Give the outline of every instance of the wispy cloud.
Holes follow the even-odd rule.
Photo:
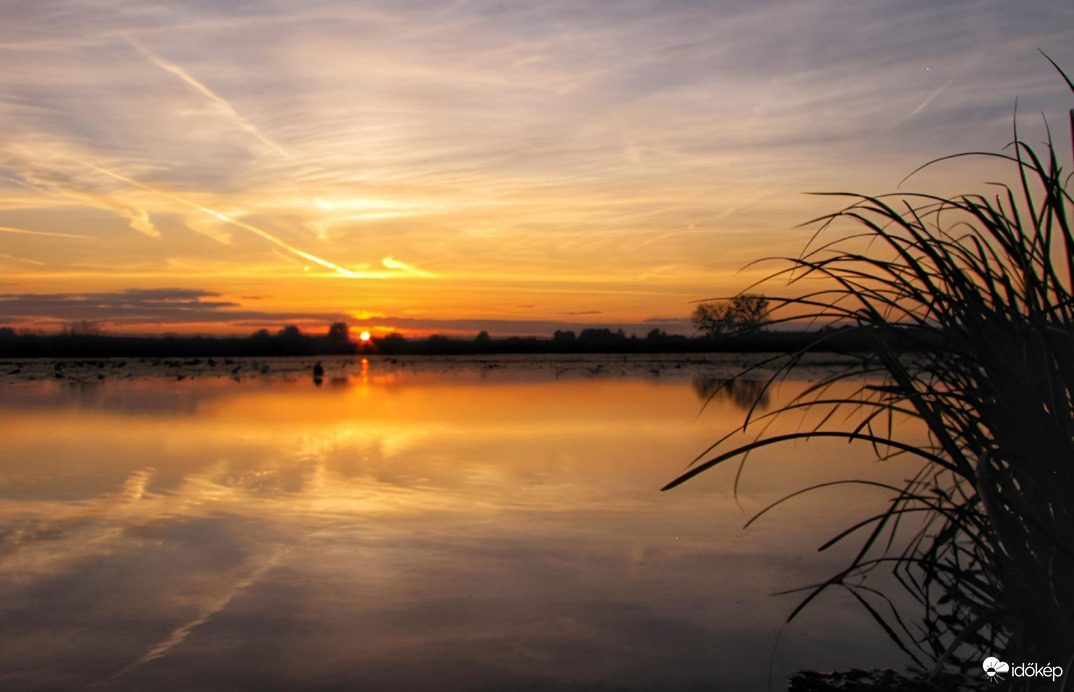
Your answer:
[[[204,206],[180,196],[153,187],[88,162],[78,162],[100,173],[198,210],[227,223],[250,232],[297,256],[324,267],[350,278],[362,278],[360,275],[346,268],[292,246],[279,238],[251,224],[244,222],[229,215]]]
[[[0,154],[0,163],[16,173],[23,184],[32,189],[65,197],[82,202],[92,206],[111,210],[118,213],[127,219],[130,228],[151,237],[159,237],[160,233],[153,223],[146,209],[97,191],[61,174],[48,170],[22,153],[9,150]],[[74,238],[75,234],[62,234]]]
[[[0,232],[47,237],[82,239],[96,240],[95,237],[78,234],[38,231],[7,227],[0,226]]]
[[[38,266],[44,266],[44,263],[40,261],[16,256],[1,252],[0,253],[0,259],[23,263]]]
[[[244,309],[240,303],[221,299],[220,293],[200,289],[169,288],[165,289],[131,289],[115,292],[34,294],[0,294],[0,323],[17,324],[29,321],[44,326],[53,326],[83,321],[119,327],[138,328],[148,331],[163,325],[231,324],[268,325],[288,323],[314,324],[319,327],[348,318],[344,313],[255,310]]]
[[[180,66],[165,60],[151,51],[133,36],[126,36],[127,42],[153,64],[174,75],[209,99],[220,111],[228,117],[240,128],[250,134],[264,144],[284,156],[291,157],[291,154],[276,142],[265,135],[254,125],[238,113],[230,103],[196,79]]]
[[[417,268],[411,265],[401,262],[390,257],[386,257],[382,259],[382,265],[389,269],[400,270],[410,275],[428,278],[435,278],[434,274]]]
[[[264,229],[239,219],[232,215],[208,207],[176,194],[151,186],[87,161],[78,160],[78,163],[107,176],[197,210],[228,224],[247,231],[300,258],[331,270],[344,277],[361,279],[376,278],[391,278],[394,273],[359,271],[350,269],[296,247]],[[381,262],[386,268],[399,271],[406,275],[435,279],[435,275],[386,256]]]
[[[757,277],[735,272],[759,256],[797,255],[808,233],[789,228],[832,210],[829,200],[800,195],[807,190],[889,190],[918,165],[941,154],[1006,145],[1015,96],[1024,112],[1067,113],[1070,93],[1036,50],[1041,47],[1060,63],[1074,65],[1074,7],[1067,3],[1014,4],[1003,0],[848,4],[835,13],[827,0],[771,3],[684,0],[503,2],[475,0],[446,7],[434,0],[382,3],[301,0],[285,3],[144,2],[68,5],[58,14],[46,3],[15,3],[0,29],[5,70],[0,76],[0,152],[12,175],[0,175],[0,227],[92,234],[99,243],[56,242],[44,255],[22,249],[13,233],[3,251],[44,261],[46,267],[19,266],[19,280],[45,294],[118,274],[156,286],[160,278],[215,274],[219,289],[274,295],[281,304],[411,315],[494,316],[510,320],[518,303],[540,302],[545,319],[592,308],[598,294],[603,318],[631,323],[653,314],[689,313],[689,300],[737,291]],[[973,191],[981,170],[929,170],[947,188]],[[292,281],[300,273],[313,279],[396,279],[355,296],[345,285]],[[124,179],[75,165],[61,157],[86,161]],[[128,225],[157,240],[151,244],[125,231]],[[1059,151],[1068,151],[1065,131],[1055,128]]]
[[[200,289],[165,288],[161,289],[131,289],[115,292],[34,294],[0,294],[0,324],[20,324],[32,319],[37,326],[55,326],[85,321],[123,330],[152,331],[154,326],[180,327],[192,325],[240,325],[251,328],[293,323],[319,330],[336,321],[343,321],[355,327],[366,327],[384,331],[396,330],[414,334],[444,334],[465,335],[485,331],[497,336],[549,336],[556,330],[580,330],[592,327],[618,329],[643,335],[653,328],[660,328],[671,333],[692,334],[693,328],[688,318],[652,317],[634,321],[620,320],[603,316],[599,322],[579,321],[578,317],[595,317],[603,312],[595,310],[560,313],[568,319],[431,318],[381,315],[377,316],[355,316],[342,312],[307,312],[264,309],[252,310],[233,300],[226,300],[217,292]],[[528,310],[535,306],[523,306]]]

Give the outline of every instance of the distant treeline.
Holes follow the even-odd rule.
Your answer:
[[[306,335],[294,326],[285,327],[274,334],[262,329],[247,337],[159,336],[124,336],[75,332],[52,335],[18,333],[10,328],[0,328],[0,357],[13,358],[115,357],[280,356],[351,355],[357,354],[422,355],[623,353],[764,352],[794,352],[805,349],[838,353],[868,351],[870,347],[867,335],[857,328],[829,328],[805,331],[760,331],[748,334],[689,337],[655,330],[642,337],[602,328],[555,332],[551,339],[528,337],[491,338],[485,331],[471,339],[436,336],[425,338],[407,338],[395,333],[363,342],[351,340],[345,325],[332,325],[327,335]]]

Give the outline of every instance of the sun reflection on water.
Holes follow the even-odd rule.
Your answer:
[[[218,679],[301,683],[326,677],[375,690],[401,680],[408,689],[441,689],[447,670],[467,671],[446,689],[524,681],[585,684],[631,680],[689,685],[710,678],[728,656],[757,663],[740,673],[744,682],[766,676],[771,643],[790,604],[764,594],[814,580],[831,562],[801,556],[845,523],[848,509],[873,507],[861,494],[805,499],[776,521],[741,534],[745,514],[806,483],[861,471],[862,459],[823,445],[757,460],[737,501],[730,494],[732,468],[670,495],[656,490],[741,415],[733,400],[715,400],[700,419],[691,380],[482,377],[477,373],[380,372],[363,357],[358,373],[323,389],[306,380],[237,384],[227,380],[116,382],[77,406],[70,392],[46,383],[0,390],[7,453],[0,467],[0,596],[8,624],[0,627],[0,682],[15,687],[75,687],[105,680],[120,689],[199,687]],[[891,652],[865,635],[869,627],[838,607],[832,615],[848,632],[843,656],[890,658]],[[793,647],[776,659],[783,666],[801,665]]]

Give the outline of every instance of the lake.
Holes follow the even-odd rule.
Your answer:
[[[740,425],[753,388],[722,392],[703,406],[717,383],[741,367],[742,359],[712,356],[663,361],[649,357],[326,359],[324,380],[314,381],[309,360],[7,362],[0,387],[0,689],[231,690],[704,690],[781,690],[793,670],[904,665],[904,658],[848,593],[832,591],[787,626],[782,624],[802,596],[771,594],[820,581],[845,564],[847,549],[817,553],[817,545],[885,505],[886,491],[843,485],[797,497],[743,531],[744,522],[772,501],[813,483],[852,477],[899,481],[918,469],[893,460],[877,463],[871,449],[827,441],[768,450],[749,459],[734,493],[736,466],[719,467],[667,493],[658,490],[718,437]],[[801,391],[825,369],[821,363],[802,370],[768,395],[767,408]],[[786,418],[774,425],[794,428],[803,421]]]

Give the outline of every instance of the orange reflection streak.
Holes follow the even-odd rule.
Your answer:
[[[736,468],[728,465],[668,495],[657,491],[717,435],[740,423],[742,412],[731,400],[715,400],[698,420],[699,402],[689,379],[523,379],[520,373],[487,368],[458,374],[378,372],[374,360],[361,359],[358,377],[318,387],[311,381],[132,381],[63,391],[50,383],[0,391],[0,431],[6,443],[0,466],[0,526],[7,533],[0,551],[0,594],[19,604],[20,593],[102,572],[123,597],[79,603],[84,621],[130,633],[108,642],[109,680],[121,676],[132,685],[187,646],[210,651],[214,636],[244,637],[243,623],[282,617],[281,641],[313,656],[310,668],[323,664],[318,653],[362,638],[367,624],[388,613],[405,619],[376,636],[378,657],[394,647],[412,657],[438,645],[440,634],[409,626],[406,614],[462,600],[477,589],[493,603],[524,610],[533,623],[576,617],[575,603],[635,603],[669,612],[669,592],[684,602],[684,622],[697,617],[698,604],[711,601],[712,623],[725,623],[735,603],[803,583],[771,568],[813,547],[878,503],[857,489],[809,495],[781,510],[778,520],[755,524],[744,539],[737,535],[747,516],[789,491],[835,477],[905,477],[905,465],[876,466],[870,449],[834,444],[785,449],[751,458],[739,499],[747,514],[730,494]],[[463,627],[491,638],[519,636],[517,620],[510,616],[505,636],[497,604],[492,614],[467,614]],[[761,610],[774,631],[787,614],[780,606],[750,607],[740,620],[720,627],[755,627]],[[286,639],[296,618],[325,631],[313,641]],[[86,650],[96,640],[65,633]],[[792,382],[780,395],[789,396],[806,385]],[[133,631],[140,616],[154,627]],[[65,655],[49,644],[48,657]],[[278,594],[296,598],[277,605]]]
[[[271,486],[272,479],[291,472],[304,489],[307,474],[322,473],[325,484],[317,501],[325,502],[324,491],[361,499],[365,510],[393,511],[401,498],[416,491],[403,482],[350,485],[346,453],[363,459],[363,477],[375,479],[388,471],[401,478],[433,480],[438,487],[466,488],[467,477],[496,476],[513,486],[512,475],[555,475],[560,483],[578,482],[572,493],[604,493],[588,482],[615,476],[610,485],[632,484],[641,493],[660,487],[713,438],[740,425],[742,411],[729,401],[714,401],[698,423],[693,423],[700,405],[687,383],[634,380],[584,379],[544,382],[483,381],[480,375],[410,375],[404,372],[377,373],[363,357],[357,378],[319,389],[304,381],[240,387],[226,381],[205,382],[196,386],[215,394],[199,399],[196,410],[182,416],[130,416],[93,411],[59,412],[44,416],[10,411],[5,424],[9,444],[24,447],[55,439],[77,447],[78,440],[93,439],[95,446],[125,448],[122,439],[136,440],[143,446],[162,444],[186,451],[180,458],[153,460],[157,472],[183,478],[167,502],[242,502],[248,490]],[[818,444],[779,450],[752,459],[746,474],[746,491],[770,497],[781,489],[793,489],[820,474],[835,477],[853,475],[871,452],[832,454],[833,445]],[[84,463],[78,455],[58,454],[38,461],[59,475],[76,472]],[[802,421],[789,418],[777,421],[770,433],[798,428]],[[782,459],[795,459],[773,478],[761,471]],[[725,480],[719,472],[697,484],[712,489]],[[247,451],[227,454],[228,462],[220,467],[214,449]],[[142,455],[109,464],[142,463]],[[783,389],[788,397],[798,385]]]

